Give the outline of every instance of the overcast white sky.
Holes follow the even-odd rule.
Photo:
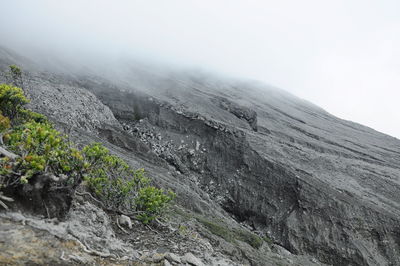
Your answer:
[[[334,115],[366,125],[400,139],[400,0],[380,0],[373,1],[363,0],[291,0],[272,1],[232,0],[141,0],[112,1],[90,0],[47,1],[43,0],[0,0],[0,44],[19,46],[21,42],[71,56],[77,52],[110,55],[118,55],[128,52],[147,58],[218,71],[240,77],[257,79],[289,91],[322,107]]]

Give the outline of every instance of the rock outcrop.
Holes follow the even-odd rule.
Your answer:
[[[396,162],[400,154],[394,147],[399,147],[399,141],[362,126],[338,119],[311,105],[286,95],[273,95],[274,99],[259,100],[256,106],[264,103],[265,109],[258,108],[260,132],[250,131],[240,124],[230,123],[234,118],[223,119],[216,116],[225,110],[238,117],[231,109],[221,105],[219,97],[210,99],[217,111],[192,104],[190,110],[176,109],[176,104],[156,100],[154,95],[147,97],[133,93],[108,93],[98,88],[92,89],[133,135],[148,145],[159,156],[165,159],[180,173],[195,175],[199,186],[211,196],[213,200],[238,219],[265,233],[292,252],[299,254],[313,254],[322,261],[336,265],[389,265],[398,263],[399,241],[399,199],[396,193],[399,189],[399,168]],[[135,121],[124,116],[126,110],[144,110],[141,121]],[[210,98],[209,94],[202,95],[197,90],[196,97]],[[192,112],[197,106],[199,113]],[[256,100],[249,97],[250,102]]]

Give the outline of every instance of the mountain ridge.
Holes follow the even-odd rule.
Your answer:
[[[95,135],[87,138],[97,138],[116,147],[114,151],[123,154],[128,161],[138,167],[143,159],[158,182],[166,186],[171,186],[177,190],[179,204],[200,213],[213,213],[223,217],[231,215],[238,221],[246,224],[256,231],[267,235],[294,254],[307,254],[317,257],[320,261],[335,265],[395,265],[398,261],[400,249],[400,166],[400,140],[358,124],[340,119],[315,106],[286,93],[266,87],[262,89],[250,82],[219,80],[215,77],[173,72],[163,75],[128,69],[123,65],[113,71],[124,70],[115,81],[109,76],[77,74],[72,71],[68,74],[31,72],[31,85],[27,90],[32,99],[31,108],[49,115],[56,122],[62,122],[71,130],[85,130]],[[88,107],[105,105],[112,114],[107,121],[100,113],[98,118]],[[78,100],[65,85],[74,87],[97,98],[99,102],[89,100],[92,96]],[[79,115],[86,113],[87,118],[82,118],[82,125],[65,118],[72,113]],[[12,62],[0,59],[0,66],[15,63],[24,66],[23,62]],[[256,265],[264,265],[261,259]],[[162,168],[168,169],[163,175]]]

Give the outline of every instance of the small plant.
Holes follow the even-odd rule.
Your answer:
[[[23,92],[21,88],[20,88],[5,84],[0,84],[0,110],[4,116],[5,116],[12,120],[18,117],[23,109],[22,106],[29,102],[27,98],[25,97]]]
[[[87,165],[87,170],[85,176],[89,186],[108,208],[113,208],[118,209],[122,208],[129,209],[133,208],[134,204],[134,199],[138,193],[137,191],[143,186],[147,185],[149,181],[144,175],[144,170],[140,169],[136,171],[130,168],[128,164],[125,161],[118,157],[110,154],[108,149],[103,146],[99,143],[95,143],[84,147],[83,152]]]
[[[269,244],[267,245],[272,245],[274,243],[272,239],[269,237],[267,236],[269,235],[264,235],[262,239],[267,243]]]
[[[84,164],[83,157],[78,150],[72,147],[72,146],[61,133],[54,129],[52,125],[48,123],[41,123],[30,121],[13,129],[3,137],[5,143],[9,149],[20,156],[13,165],[12,170],[20,175],[22,183],[27,183],[29,179],[35,175],[47,172],[52,172],[55,176],[67,175],[74,180],[68,180],[75,185],[80,179]]]
[[[187,235],[189,230],[188,230],[187,226],[183,225],[179,225],[178,230],[179,230],[179,234],[184,236]]]
[[[6,76],[7,83],[11,84],[18,87],[23,87],[23,74],[21,68],[15,65],[10,65],[8,71],[4,72],[5,78]]]
[[[138,196],[136,200],[136,209],[143,212],[137,216],[145,225],[150,222],[159,216],[165,209],[170,201],[171,201],[177,196],[171,190],[166,193],[161,189],[151,186],[146,186],[148,187],[140,188]]]
[[[10,72],[12,76],[12,78],[16,80],[21,78],[22,76],[22,72],[21,68],[15,65],[10,65],[9,68],[10,68]]]
[[[137,211],[140,213],[137,217],[139,220],[146,224],[158,217],[166,208],[168,204],[176,195],[172,192],[166,193],[162,190],[149,185],[150,181],[145,175],[144,169],[133,170],[127,163],[118,157],[110,154],[108,149],[98,143],[94,143],[85,147],[83,150],[84,157],[86,158],[88,165],[85,178],[89,186],[96,195],[108,208],[117,209],[122,209],[130,211]]]

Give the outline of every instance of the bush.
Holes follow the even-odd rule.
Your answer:
[[[12,77],[12,78],[16,80],[21,78],[22,76],[22,71],[18,66],[14,65],[10,65],[9,67],[10,69],[10,73]]]
[[[168,203],[174,199],[176,195],[171,190],[166,193],[161,189],[156,188],[152,186],[146,186],[148,187],[140,188],[138,196],[136,200],[136,210],[143,212],[138,215],[139,220],[146,224],[150,222],[156,218],[165,210],[168,205]]]
[[[116,156],[109,154],[109,150],[100,144],[98,142],[84,147],[83,153],[89,166],[85,175],[85,178],[89,186],[108,208],[113,208],[118,209],[122,208],[126,209],[130,209],[134,208],[134,200],[138,193],[137,191],[142,187],[148,184],[149,180],[144,176],[144,172],[142,169],[136,170],[131,169],[125,161]]]
[[[109,150],[98,143],[94,143],[85,147],[83,150],[84,155],[90,165],[85,176],[85,179],[91,189],[102,202],[109,208],[120,210],[137,211],[140,213],[137,218],[144,223],[149,223],[160,215],[166,208],[168,204],[176,195],[172,192],[166,193],[162,190],[149,185],[150,181],[145,175],[144,169],[133,170],[127,163],[118,157],[109,154]]]
[[[13,86],[22,87],[23,87],[23,75],[21,68],[15,65],[10,65],[8,71],[5,71],[2,73],[6,79],[8,84],[12,84]]]
[[[83,157],[78,150],[72,147],[72,146],[61,133],[54,129],[50,123],[41,123],[30,121],[13,129],[8,133],[4,135],[4,141],[8,148],[20,156],[14,164],[12,170],[20,175],[22,183],[27,183],[30,178],[36,175],[46,172],[50,172],[56,176],[67,175],[69,178],[68,182],[71,184],[78,184],[81,177],[84,165]]]
[[[0,110],[4,116],[5,116],[12,120],[18,117],[23,109],[22,110],[22,106],[29,102],[27,98],[25,97],[23,92],[21,88],[20,88],[5,84],[0,84]]]

